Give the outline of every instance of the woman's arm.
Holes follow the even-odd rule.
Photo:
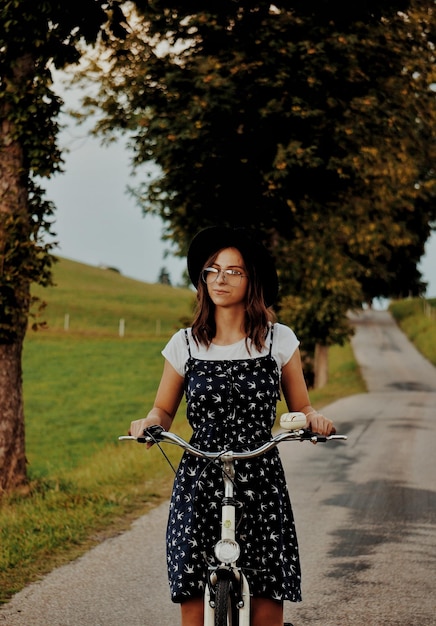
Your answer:
[[[307,421],[306,425],[313,431],[323,435],[327,435],[336,432],[332,421],[325,417],[311,406],[308,392],[302,369],[301,358],[299,349],[296,350],[291,358],[282,369],[281,380],[282,391],[289,411],[299,411],[305,413]]]
[[[143,430],[153,425],[161,425],[165,430],[169,430],[183,395],[184,380],[167,360],[165,360],[164,368],[153,406],[146,418],[135,420],[131,422],[129,434],[137,437],[143,434]]]

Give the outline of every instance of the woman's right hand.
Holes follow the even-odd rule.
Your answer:
[[[128,434],[138,438],[144,434],[144,430],[154,425],[161,425],[160,420],[156,417],[149,416],[146,418],[139,419],[131,422],[130,427]],[[154,443],[146,443],[146,449],[150,448]]]
[[[135,420],[131,422],[128,434],[132,436],[137,437],[142,436],[144,430],[152,425],[159,423],[157,420],[150,420],[150,418],[143,418],[141,419]]]
[[[172,419],[167,413],[167,412],[157,407],[154,407],[148,414],[146,418],[139,419],[131,422],[129,432],[128,434],[137,437],[142,436],[144,429],[151,427],[149,426],[158,425],[167,430],[171,429]]]
[[[135,420],[132,422],[130,422],[129,435],[132,435],[132,437],[139,437],[144,433],[144,429],[147,428],[146,418],[144,418],[139,420]]]

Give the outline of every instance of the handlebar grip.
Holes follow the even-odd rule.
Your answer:
[[[314,443],[322,442],[326,442],[328,441],[328,437],[317,433],[307,429],[304,429],[299,432],[301,442],[302,441],[310,441]]]
[[[336,433],[328,435],[322,435],[305,429],[299,431],[300,441],[306,441],[304,440],[310,441],[314,443],[324,443],[328,441],[341,440],[347,440],[347,435],[336,434]]]
[[[316,442],[327,442],[327,436],[317,434],[314,436],[314,440],[316,440]]]

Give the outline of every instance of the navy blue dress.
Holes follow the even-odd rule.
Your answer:
[[[189,422],[193,430],[191,444],[206,450],[249,450],[270,439],[276,415],[276,404],[280,394],[278,365],[271,354],[273,337],[271,332],[269,355],[242,360],[212,361],[192,358],[187,334],[189,357],[186,364],[185,387]],[[237,538],[242,550],[238,565],[243,567],[253,596],[280,600],[301,601],[300,566],[297,541],[292,510],[283,469],[277,448],[259,457],[235,462],[235,497],[238,502],[237,521]],[[185,452],[178,468],[172,493],[167,531],[167,562],[172,601],[179,602],[203,594],[206,582],[207,560],[213,559],[213,548],[220,535],[221,509],[223,494],[223,481],[220,466]]]

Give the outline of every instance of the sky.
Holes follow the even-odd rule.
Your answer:
[[[47,199],[54,201],[56,208],[52,230],[56,233],[54,239],[59,245],[52,251],[55,255],[95,266],[105,265],[118,268],[123,275],[146,282],[156,283],[162,268],[167,268],[173,285],[179,284],[187,262],[172,255],[165,257],[165,251],[170,250],[170,244],[161,240],[163,224],[160,218],[145,215],[127,191],[127,187],[134,183],[129,162],[130,156],[123,140],[106,147],[102,146],[100,140],[89,136],[86,129],[71,122],[60,136],[61,147],[67,151],[64,155],[64,172],[40,183],[46,190]]]
[[[169,250],[169,243],[161,240],[163,225],[159,217],[145,216],[135,201],[127,192],[128,185],[134,183],[129,163],[130,155],[123,141],[102,147],[100,140],[90,136],[86,126],[78,126],[65,115],[61,121],[67,125],[60,135],[60,145],[64,149],[65,171],[49,180],[45,179],[40,183],[46,190],[48,199],[53,201],[56,207],[53,228],[58,246],[52,251],[55,255],[74,260],[93,266],[101,265],[115,267],[124,275],[145,282],[156,283],[163,267],[168,271],[173,285],[181,284],[187,261],[164,253]],[[424,280],[428,282],[427,297],[436,297],[436,232],[426,245],[426,253],[420,265]],[[74,103],[74,97],[64,93],[60,93],[71,107]]]

